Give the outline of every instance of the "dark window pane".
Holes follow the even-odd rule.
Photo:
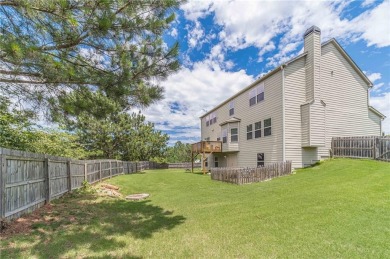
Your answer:
[[[252,132],[248,132],[247,135],[247,140],[252,139]]]
[[[260,102],[264,100],[264,92],[263,92],[257,95],[257,102]]]
[[[220,137],[217,137],[217,141],[220,141]]]
[[[251,106],[255,104],[256,104],[256,97],[252,97],[249,101],[249,105]]]
[[[261,130],[256,130],[255,133],[255,138],[260,138],[261,136]]]
[[[209,126],[209,121],[207,121],[206,124],[206,126]]]
[[[233,135],[238,134],[238,129],[236,128],[232,128],[231,131],[232,136]]]
[[[264,162],[257,162],[257,167],[263,167],[264,166]]]
[[[252,124],[251,124],[247,126],[247,132],[253,131],[252,130]]]
[[[264,127],[270,127],[271,125],[271,118],[264,120]]]
[[[216,123],[217,122],[217,118],[215,117],[214,116],[213,123]]]
[[[264,161],[264,157],[265,159],[264,154],[264,153],[257,153],[257,161]]]
[[[271,135],[271,127],[267,127],[269,128],[264,128],[264,136],[268,136]]]
[[[261,122],[256,122],[255,125],[255,130],[261,129]]]
[[[229,115],[231,116],[234,115],[234,108],[231,108],[229,111]]]
[[[237,142],[238,140],[238,135],[232,135],[231,138],[231,142]]]
[[[223,137],[223,141],[221,142],[226,143],[227,141],[227,137]]]

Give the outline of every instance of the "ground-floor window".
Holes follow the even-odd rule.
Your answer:
[[[214,166],[217,167],[218,167],[218,163],[219,165],[218,161],[219,163],[218,157],[214,157]]]
[[[260,138],[261,136],[261,120],[260,122],[256,122],[255,125],[255,138]]]
[[[237,142],[238,140],[238,128],[231,128],[231,142]]]
[[[265,158],[264,153],[257,153],[257,167],[264,166],[264,160]]]
[[[271,118],[264,120],[264,136],[267,136],[271,135]]]

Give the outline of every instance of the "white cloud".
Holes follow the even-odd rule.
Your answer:
[[[178,32],[176,28],[173,28],[170,33],[171,36],[175,38],[178,36]]]
[[[263,60],[262,55],[273,50],[271,43],[276,40],[278,36],[282,35],[278,44],[279,59],[275,58],[269,64],[278,64],[292,53],[296,53],[298,47],[302,42],[303,32],[312,25],[316,25],[321,28],[323,41],[333,37],[341,41],[345,40],[354,41],[362,40],[366,41],[368,46],[384,47],[390,45],[390,25],[386,22],[390,7],[390,1],[388,0],[352,19],[345,18],[343,15],[351,1],[298,1],[283,1],[283,4],[279,1],[241,1],[237,0],[225,1],[205,1],[191,1],[181,7],[185,14],[185,18],[195,21],[214,13],[214,23],[222,27],[219,37],[223,45],[232,50],[236,50],[254,46],[259,49],[259,61]],[[366,7],[371,3],[367,0]]]
[[[371,5],[376,1],[374,0],[366,0],[364,1],[363,1],[361,5],[363,6],[361,7],[367,7]]]
[[[188,25],[188,44],[190,48],[201,47],[202,44],[205,37],[205,34],[201,24],[199,21],[195,21],[195,26],[194,26],[191,28],[190,29]]]
[[[381,79],[381,73],[368,73],[365,71],[363,71],[367,76],[372,83],[373,83],[378,80]]]
[[[154,122],[157,129],[168,131],[173,129],[176,133],[171,136],[171,141],[175,142],[176,140],[185,139],[192,142],[199,141],[200,137],[200,122],[199,117],[246,86],[253,82],[254,78],[242,70],[235,72],[230,72],[221,68],[215,63],[206,60],[206,61],[195,63],[192,69],[188,68],[183,68],[178,72],[168,77],[168,79],[162,83],[165,89],[165,99],[157,103],[142,111],[145,115],[148,121]],[[170,109],[173,103],[177,104],[180,108],[176,110]]]
[[[361,33],[359,39],[363,39],[367,42],[367,46],[375,45],[377,47],[383,47],[390,46],[390,25],[388,21],[390,10],[390,0],[385,0],[384,2],[377,6],[375,8],[364,13],[352,21],[355,25],[354,28],[356,32]]]
[[[386,92],[388,93],[384,93],[382,96],[370,97],[370,104],[375,108],[385,115],[387,117],[382,123],[382,132],[383,130],[386,134],[390,134],[390,92]]]

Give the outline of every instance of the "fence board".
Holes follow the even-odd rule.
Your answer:
[[[390,162],[390,136],[360,136],[356,137],[332,137],[332,155],[335,157],[366,158],[380,160]]]
[[[244,184],[263,181],[289,174],[292,172],[292,164],[291,160],[286,162],[272,163],[262,167],[254,168],[211,168],[211,179],[226,182],[237,184]]]

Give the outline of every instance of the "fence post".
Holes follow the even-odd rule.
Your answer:
[[[72,189],[72,184],[71,169],[71,161],[69,161],[71,160],[67,161],[67,168],[68,184],[68,191],[70,192]]]
[[[84,165],[84,179],[87,183],[87,162],[85,162]]]
[[[373,146],[373,158],[375,161],[376,157],[376,144],[377,140],[376,142],[377,138],[378,137],[373,137],[373,143],[374,141]]]
[[[100,160],[99,165],[99,181],[102,181],[102,164]]]
[[[46,157],[45,156],[44,163],[44,174],[46,181],[46,196],[45,202],[47,205],[50,201],[50,180],[49,163],[49,159]]]
[[[6,158],[2,153],[0,156],[0,161],[1,165],[0,170],[0,219],[5,217],[6,203],[6,195],[5,191],[6,181]]]
[[[110,178],[112,178],[112,165],[111,161],[109,161],[110,169],[109,170],[110,174]]]

